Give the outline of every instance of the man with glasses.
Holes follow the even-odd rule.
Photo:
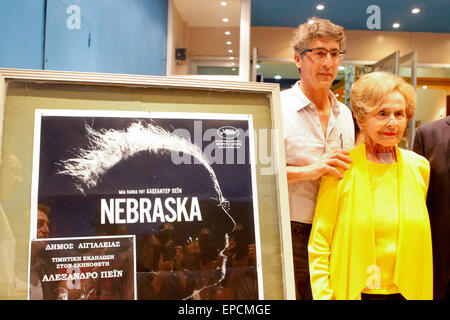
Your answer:
[[[312,296],[309,276],[308,253],[307,249],[321,177],[326,174],[342,178],[342,171],[347,169],[351,160],[348,156],[348,150],[354,147],[354,126],[351,112],[349,108],[337,100],[330,88],[337,75],[340,61],[344,53],[345,37],[343,28],[323,19],[312,18],[307,22],[297,27],[291,45],[294,50],[294,60],[300,74],[300,80],[292,88],[281,92],[281,99],[286,157],[293,252],[296,297],[300,300],[311,300]]]

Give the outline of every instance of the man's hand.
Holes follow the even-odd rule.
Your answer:
[[[346,170],[350,167],[347,165],[353,161],[349,156],[348,158],[349,152],[345,150],[339,150],[331,153],[327,153],[322,156],[321,159],[309,165],[305,166],[287,166],[287,175],[288,183],[291,183],[302,180],[314,180],[319,178],[327,174],[333,175],[340,179],[344,176],[338,169]]]

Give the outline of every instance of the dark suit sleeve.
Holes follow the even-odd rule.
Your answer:
[[[424,147],[422,141],[422,132],[420,126],[416,131],[413,146],[413,151],[423,156],[425,156]]]

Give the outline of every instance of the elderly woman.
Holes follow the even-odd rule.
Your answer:
[[[415,109],[415,93],[413,87],[397,76],[384,72],[374,72],[363,76],[353,84],[351,95],[352,109],[364,136],[364,143],[349,152],[353,161],[340,180],[330,176],[324,176],[321,182],[310,240],[308,247],[312,290],[314,299],[401,299],[432,299],[432,255],[430,227],[426,203],[426,197],[429,179],[429,164],[426,159],[412,152],[397,147],[404,133],[408,120],[413,117]]]

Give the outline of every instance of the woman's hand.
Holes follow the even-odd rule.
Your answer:
[[[338,179],[342,179],[343,175],[338,169],[346,170],[349,168],[349,164],[353,161],[349,156],[349,152],[345,150],[339,150],[333,152],[324,154],[319,160],[309,165],[303,166],[287,166],[287,175],[288,183],[291,183],[302,180],[313,180],[318,179],[323,176],[327,174],[336,176]]]

